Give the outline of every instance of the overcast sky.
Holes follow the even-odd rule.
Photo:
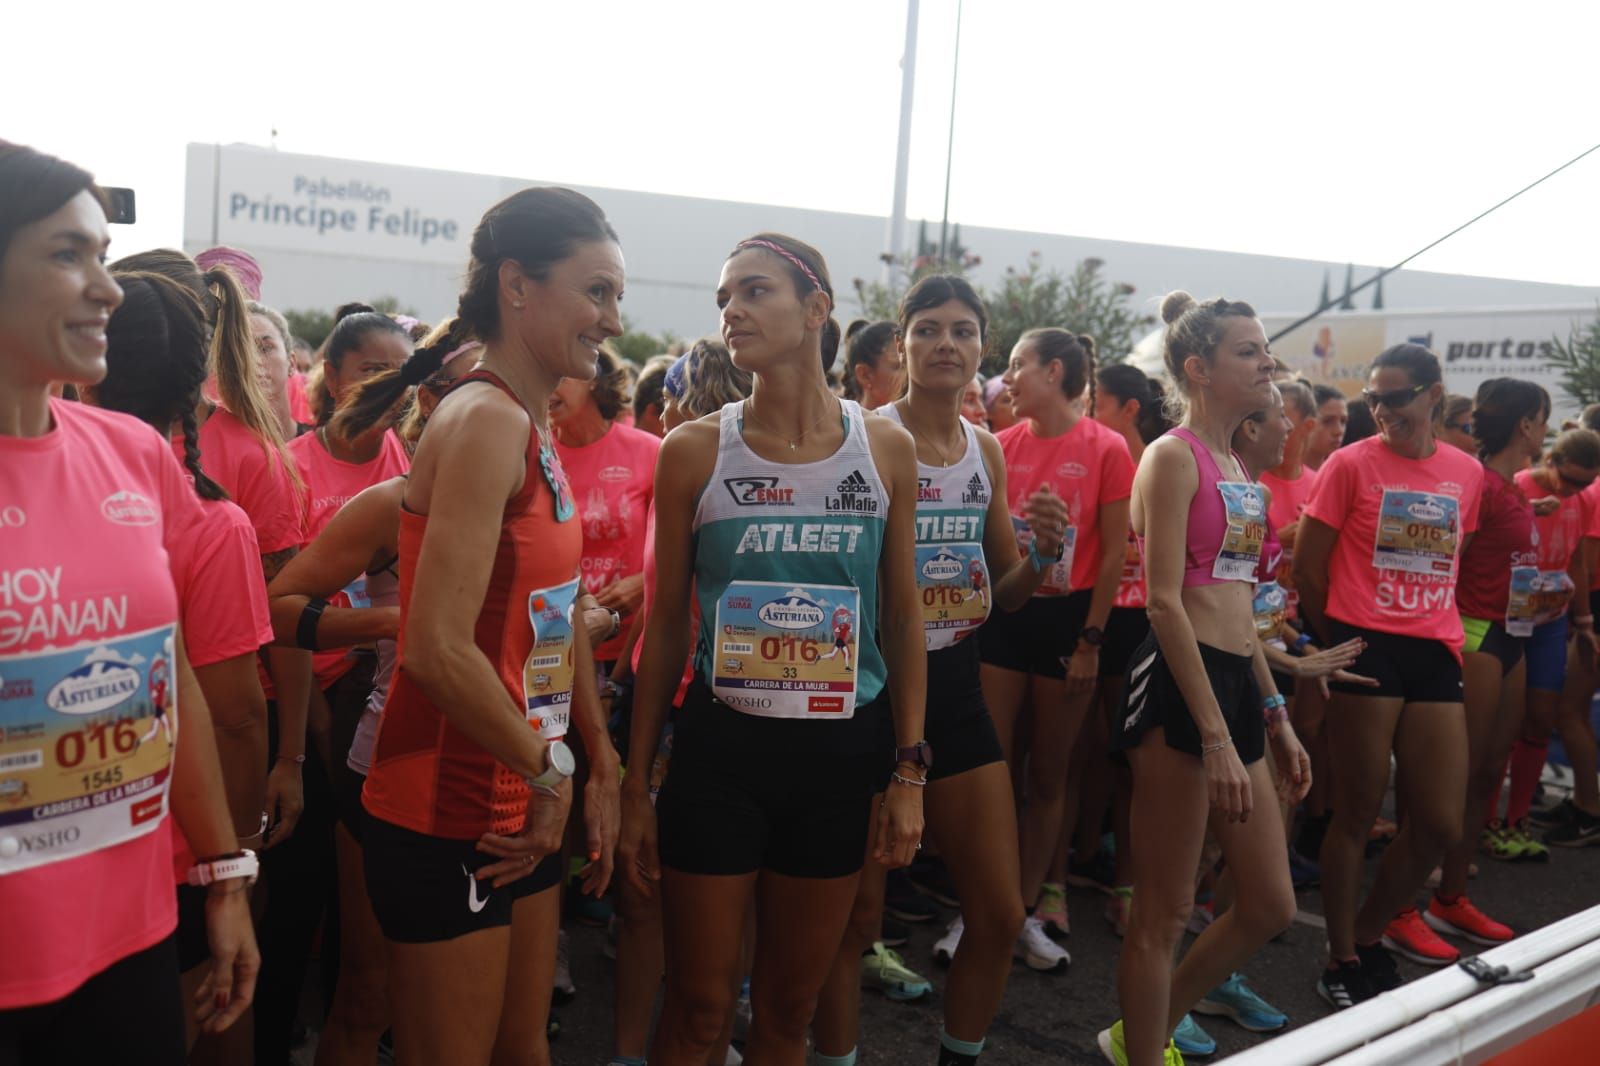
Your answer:
[[[0,134],[88,165],[104,183],[136,187],[141,224],[118,232],[114,255],[181,241],[185,143],[275,143],[289,151],[573,183],[887,215],[892,197],[905,0],[493,2],[102,3],[63,5],[10,5],[0,19],[7,56],[0,68]],[[1245,3],[966,0],[949,210],[956,222],[1361,263],[1390,263],[1600,140],[1595,40],[1600,39],[1600,2],[1413,0]],[[1600,286],[1600,152],[1413,264],[1417,268]],[[909,198],[910,217],[940,217],[957,0],[922,0]]]

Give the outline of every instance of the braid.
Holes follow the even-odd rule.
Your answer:
[[[201,499],[215,501],[228,499],[226,492],[204,473],[201,463],[201,456],[198,444],[198,427],[193,405],[185,407],[181,415],[181,420],[184,442],[184,462],[188,471],[193,478],[197,494]]]
[[[398,402],[412,389],[425,381],[440,369],[446,356],[473,338],[472,329],[464,319],[457,317],[441,330],[436,330],[431,342],[416,349],[400,368],[373,376],[354,388],[331,416],[322,420],[329,425],[330,432],[341,439],[350,440],[367,432],[380,423],[393,426],[405,412]]]

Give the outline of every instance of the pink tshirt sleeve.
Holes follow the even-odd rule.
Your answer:
[[[1101,489],[1099,503],[1104,504],[1130,498],[1134,474],[1134,466],[1126,442],[1118,435],[1112,435],[1112,442],[1105,448],[1100,483]]]
[[[239,515],[240,521],[230,521],[211,532],[215,542],[207,546],[196,560],[182,604],[186,648],[193,667],[204,667],[253,652],[272,641],[273,636],[264,575],[254,529]]]
[[[1304,513],[1308,516],[1334,529],[1342,528],[1352,502],[1355,477],[1354,465],[1342,451],[1335,451],[1319,470]]]

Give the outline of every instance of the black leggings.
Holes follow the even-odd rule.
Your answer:
[[[101,1066],[113,1062],[130,1066],[172,1066],[186,1061],[186,1047],[175,938],[170,936],[155,945],[116,962],[65,997],[52,1003],[0,1012],[0,1066]]]

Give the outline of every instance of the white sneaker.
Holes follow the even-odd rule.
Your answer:
[[[1015,945],[1014,955],[1031,969],[1042,972],[1062,971],[1071,965],[1071,960],[1068,952],[1048,936],[1040,919],[1030,915],[1025,920]]]
[[[559,930],[556,953],[556,966],[553,987],[553,998],[558,1003],[565,1003],[573,999],[577,991],[570,974],[568,936],[565,930]]]
[[[744,1060],[739,1050],[730,1044],[727,1050],[725,1058],[724,1066],[741,1066]]]
[[[735,1004],[733,1023],[733,1039],[747,1041],[753,1016],[751,1000],[747,994],[741,993]]]
[[[964,919],[959,913],[948,925],[946,934],[935,942],[933,949],[933,956],[936,962],[947,966],[952,962],[964,931]]]

